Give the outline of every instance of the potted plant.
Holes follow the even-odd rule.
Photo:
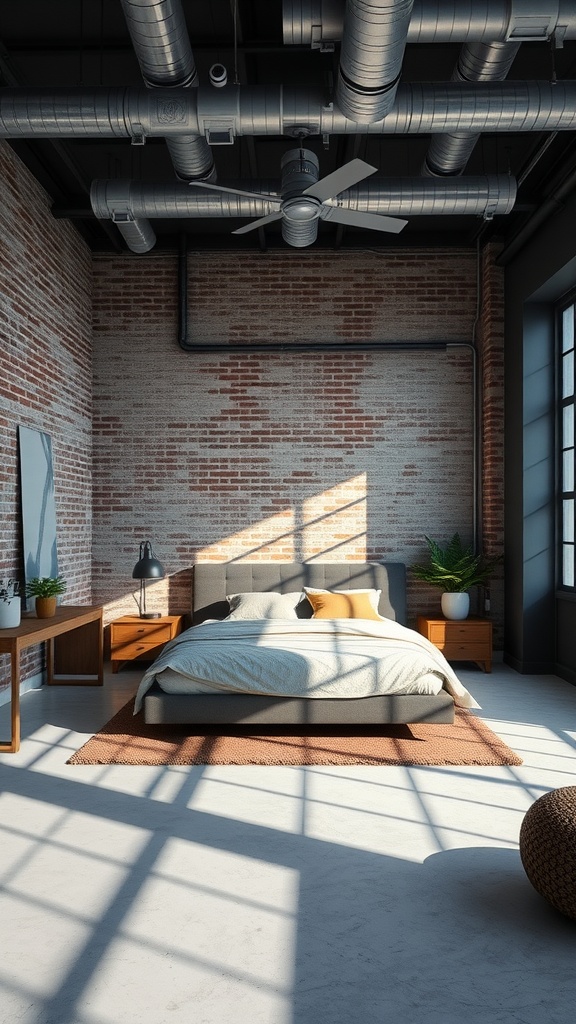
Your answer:
[[[496,565],[501,561],[501,556],[487,561],[481,554],[474,555],[472,547],[464,547],[458,533],[455,533],[445,549],[428,537],[424,537],[429,551],[429,563],[411,565],[411,572],[415,578],[441,589],[442,593],[441,604],[443,615],[449,619],[465,619],[469,613],[470,599],[468,591],[474,586],[485,585],[492,575]]]
[[[60,576],[55,577],[34,577],[27,583],[26,590],[27,595],[35,598],[36,616],[40,618],[53,617],[56,611],[57,601],[57,596],[65,592],[67,585],[66,581]]]
[[[15,628],[20,624],[21,616],[21,604],[18,581],[11,578],[0,578],[0,629]]]

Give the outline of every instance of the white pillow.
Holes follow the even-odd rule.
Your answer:
[[[230,606],[230,613],[225,619],[297,619],[296,607],[302,599],[302,591],[288,593],[268,592],[245,592],[225,596]]]
[[[379,602],[382,590],[359,588],[361,589],[337,590],[330,590],[319,588],[303,587],[305,594],[339,593],[346,594],[367,594],[369,602],[374,611],[378,613]]]

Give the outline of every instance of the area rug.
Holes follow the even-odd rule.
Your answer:
[[[96,734],[69,759],[68,764],[177,765],[505,765],[519,765],[523,761],[483,721],[471,713],[457,709],[455,722],[451,725],[414,724],[363,728],[337,726],[298,730],[293,727],[256,732],[234,727],[205,727],[193,734],[190,726],[146,726],[142,714],[134,716],[132,699]]]

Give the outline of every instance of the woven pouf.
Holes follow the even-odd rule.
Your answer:
[[[522,823],[520,833],[520,856],[528,878],[536,890],[563,914],[576,920],[576,785],[554,790],[537,799],[527,812]]]

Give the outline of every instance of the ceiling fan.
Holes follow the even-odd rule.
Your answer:
[[[278,212],[271,213],[235,230],[232,234],[243,234],[277,221],[282,221],[282,236],[287,243],[296,247],[306,247],[316,241],[319,219],[330,221],[348,226],[397,233],[406,225],[408,221],[398,218],[346,209],[329,204],[338,194],[352,187],[378,169],[360,159],[354,159],[323,178],[319,179],[319,161],[315,154],[300,147],[289,151],[282,158],[281,194],[258,193],[199,181],[189,182],[194,186],[274,203],[279,206]]]

